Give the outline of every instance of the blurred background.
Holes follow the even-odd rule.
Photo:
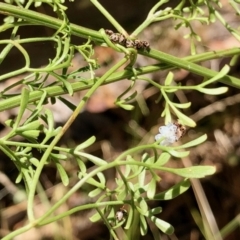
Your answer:
[[[162,236],[163,240],[168,239],[193,240],[204,239],[202,232],[202,218],[199,212],[199,206],[208,211],[207,204],[212,210],[214,220],[220,229],[233,220],[239,225],[240,199],[240,104],[240,94],[238,89],[229,87],[229,91],[225,94],[218,96],[204,95],[195,91],[179,91],[172,97],[175,102],[192,102],[190,109],[186,109],[185,113],[197,122],[197,127],[193,129],[187,129],[187,134],[181,139],[182,143],[190,141],[207,132],[208,140],[192,150],[188,158],[182,160],[172,159],[168,165],[172,167],[181,167],[191,165],[214,165],[217,169],[216,174],[193,183],[194,187],[182,195],[170,201],[153,202],[151,206],[162,206],[164,211],[158,216],[173,225],[176,232],[170,236]],[[90,148],[89,152],[110,161],[121,152],[131,147],[152,142],[160,126],[164,124],[164,119],[160,118],[164,105],[163,99],[156,103],[159,96],[158,90],[142,81],[137,82],[136,87],[138,94],[135,109],[131,112],[115,107],[114,101],[129,85],[128,79],[99,88],[87,104],[85,109],[78,117],[60,143],[63,146],[75,146],[93,135],[97,137],[97,142]],[[18,172],[14,164],[0,151],[0,207],[1,211],[0,228],[0,237],[26,224],[26,202],[18,199],[23,188],[23,183],[14,185]],[[102,222],[92,224],[88,219],[95,211],[81,211],[56,223],[45,226],[39,229],[34,229],[16,238],[17,240],[64,239],[98,240],[103,239],[109,239],[108,229]],[[172,21],[165,21],[160,23],[153,24],[140,35],[138,39],[150,41],[151,47],[178,57],[190,56],[190,42],[182,37],[189,32],[185,29],[174,30]],[[101,3],[130,34],[147,16],[148,12],[157,1],[151,0],[123,0],[114,2],[110,0],[100,0]],[[239,42],[229,34],[221,24],[217,22],[208,26],[202,26],[197,22],[193,24],[195,30],[203,40],[198,45],[198,52],[227,49],[240,46]],[[96,30],[102,28],[115,30],[98,10],[87,0],[71,2],[66,2],[68,8],[67,12],[70,22]],[[41,176],[41,187],[46,190],[46,197],[51,204],[55,202],[65,194],[67,190],[62,184],[54,165],[47,165]],[[47,43],[24,44],[31,57],[31,67],[39,67],[47,64],[49,58],[53,57],[55,53],[54,45]],[[95,45],[95,55],[101,67],[96,73],[100,77],[109,67],[120,59],[121,55],[108,48]],[[0,66],[0,75],[24,66],[24,57],[14,48]],[[54,30],[38,26],[27,26],[19,29],[20,37],[52,36]],[[66,204],[61,207],[61,212],[94,200],[87,197],[88,189],[74,193]],[[202,78],[183,70],[174,70],[175,81],[184,85],[191,85],[200,83]],[[56,125],[63,125],[72,112],[58,102],[53,105],[47,105],[54,113]],[[70,177],[70,188],[77,180],[78,167],[74,159],[70,159],[62,164]],[[222,13],[227,21],[234,26],[239,24],[239,18],[230,7],[228,1],[222,0],[223,7]],[[178,182],[181,178],[165,173],[159,173],[162,179],[159,184],[158,191],[163,191]],[[0,138],[7,133],[4,123],[7,119],[15,117],[18,112],[17,108],[0,113]],[[202,65],[217,71],[231,60],[227,58],[203,62]],[[40,217],[46,210],[49,204],[43,204],[36,198],[36,214]],[[162,84],[167,72],[156,72],[147,76]],[[239,239],[240,230],[237,226],[223,239],[230,240]],[[157,63],[139,55],[135,67]],[[76,54],[71,68],[76,69],[85,64],[82,58]],[[109,187],[114,180],[116,175],[115,170],[108,170],[106,174]],[[42,5],[37,11],[45,14],[55,16],[52,11],[47,5]],[[76,105],[84,92],[65,97]],[[8,85],[25,76],[20,76],[0,83],[0,91]],[[231,69],[231,75],[239,77],[239,61]],[[11,31],[0,32],[0,39],[9,39]],[[73,43],[81,44],[87,40],[73,37]],[[150,229],[148,235],[138,238],[144,240],[153,239]],[[171,1],[164,7],[177,5],[180,1]],[[204,191],[206,198],[201,198]],[[1,24],[4,16],[0,16]],[[221,86],[221,82],[214,85]]]

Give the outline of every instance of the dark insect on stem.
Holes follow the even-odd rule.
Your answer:
[[[150,45],[147,41],[143,40],[144,41],[137,39],[127,39],[123,34],[119,33],[114,33],[112,30],[106,29],[105,32],[109,37],[112,42],[116,44],[117,43],[127,48],[134,48],[138,50],[145,50],[149,51],[150,49]]]

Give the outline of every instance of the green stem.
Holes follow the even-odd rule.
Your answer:
[[[37,184],[39,180],[40,175],[45,164],[50,154],[57,143],[64,134],[81,111],[86,103],[90,97],[103,82],[113,73],[117,70],[128,61],[128,57],[125,57],[114,66],[108,71],[91,87],[72,114],[71,116],[65,124],[60,132],[55,137],[43,155],[36,170],[29,193],[28,200],[28,205],[27,209],[29,220],[29,221],[33,221],[34,220],[33,207],[34,197],[36,189]]]
[[[228,57],[239,54],[240,52],[240,48],[232,48],[234,49],[210,52],[192,56],[189,56],[182,59],[183,60],[195,62],[201,62],[215,58]],[[52,97],[67,94],[67,92],[65,88],[61,86],[53,86],[47,87],[42,89],[42,90],[38,90],[30,92],[29,99],[29,103],[37,101],[41,98],[43,90],[46,91],[49,97]],[[166,64],[157,64],[134,69],[136,70],[136,75],[143,75],[149,73],[170,69],[174,69],[175,68]],[[6,110],[19,106],[21,95],[12,97],[0,101],[0,112]],[[118,81],[122,79],[128,79],[135,75],[133,72],[128,70],[118,72],[114,73],[102,84],[107,84],[112,83]],[[96,79],[90,79],[83,82],[79,82],[71,83],[73,91],[74,92],[85,90],[90,88],[96,81]],[[228,76],[230,80],[236,84],[240,80],[234,77]],[[1,98],[5,98],[8,96],[2,94]],[[23,73],[21,68],[18,72]],[[180,61],[180,59],[177,60]]]
[[[20,147],[29,147],[39,149],[46,149],[50,146],[49,145],[39,144],[21,142],[9,141],[8,140],[4,141],[3,142],[0,138],[0,145],[14,146],[18,147],[22,146]],[[72,150],[68,148],[64,148],[56,146],[55,145],[54,150],[68,153],[71,153]]]
[[[151,49],[149,52],[145,51],[139,51],[139,54],[149,57],[168,64],[172,67],[178,67],[197,74],[206,78],[210,78],[216,75],[216,71],[211,70],[209,69],[190,62],[156,50]],[[23,11],[18,8],[4,3],[0,3],[0,13],[1,13],[18,17],[34,23],[47,26],[51,28],[57,29],[62,26],[62,20],[47,16],[27,9]],[[94,40],[100,43],[104,42],[103,41],[103,36],[99,32],[72,24],[70,26],[73,35],[85,38],[89,38],[89,35]],[[240,89],[240,83],[239,79],[230,76],[226,76],[219,81],[223,82],[223,83]]]
[[[121,26],[109,12],[96,0],[90,0],[95,6],[108,20],[116,29],[119,33],[121,33],[126,36],[128,35],[124,28]]]
[[[165,3],[166,3],[170,0],[162,0],[160,1],[152,7],[152,8],[149,12],[148,16],[147,17],[142,24],[139,25],[134,31],[131,35],[132,36],[137,36],[149,25],[154,21],[156,17],[155,13],[159,7]]]
[[[159,166],[155,164],[149,164],[144,162],[134,161],[126,161],[125,158],[129,154],[143,150],[155,148],[163,150],[163,151],[168,149],[169,148],[165,147],[159,145],[153,144],[149,144],[147,145],[139,146],[136,148],[130,149],[126,151],[116,158],[115,161],[100,166],[89,173],[85,176],[75,185],[56,203],[42,216],[26,226],[11,233],[7,236],[2,239],[4,240],[8,240],[12,239],[16,236],[28,230],[32,227],[40,225],[46,224],[51,220],[47,219],[46,218],[52,214],[57,209],[74,193],[81,187],[85,184],[87,180],[95,176],[97,173],[102,172],[108,169],[120,166],[129,165],[133,165],[142,166],[146,168],[150,168],[163,171],[169,172],[178,175],[180,171],[181,173],[181,167],[180,169],[176,169]],[[32,191],[32,187],[31,185],[30,191]],[[53,145],[54,139],[51,145]],[[59,215],[62,217],[63,217],[63,215]],[[43,156],[42,160],[45,157]],[[56,216],[57,219],[59,216]]]
[[[177,58],[177,57],[155,50],[151,49],[149,53],[143,51],[141,54],[160,61],[176,67],[182,69],[184,69],[188,71],[207,78],[211,78],[215,76],[217,72],[201,66],[186,60]],[[227,75],[220,79],[219,80],[219,81],[227,85],[232,86],[236,88],[240,88],[240,79]]]
[[[31,10],[25,9],[24,10],[18,7],[11,5],[3,3],[0,3],[0,12],[4,15],[8,15],[23,19],[26,21],[30,22],[31,24],[35,24],[52,28],[57,30],[62,26],[63,22],[62,20],[43,14]],[[101,34],[97,31],[92,30],[87,28],[81,27],[75,24],[70,24],[70,27],[73,35],[80,37],[87,38],[91,37],[93,40],[101,43],[103,40]]]

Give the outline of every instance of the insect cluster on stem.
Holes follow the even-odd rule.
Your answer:
[[[106,29],[105,31],[107,35],[108,35],[110,39],[113,43],[117,43],[127,48],[134,48],[138,50],[145,50],[149,51],[150,49],[150,44],[146,41],[145,40],[131,39],[126,38],[123,34],[119,33],[115,33],[111,30]]]

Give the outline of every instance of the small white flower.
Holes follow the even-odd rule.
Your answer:
[[[167,146],[170,145],[175,142],[179,140],[183,135],[185,132],[185,128],[182,124],[176,123],[170,123],[165,126],[161,126],[159,129],[159,135],[158,133],[155,137],[156,142],[157,141],[162,138],[163,140],[159,143],[163,146]]]

